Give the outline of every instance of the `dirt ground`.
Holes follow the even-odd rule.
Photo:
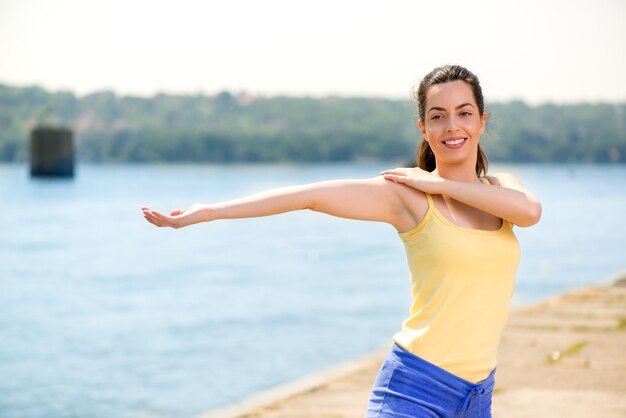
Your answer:
[[[610,286],[581,289],[512,313],[500,345],[492,412],[495,418],[560,418],[596,418],[626,418],[626,275]],[[371,387],[386,350],[324,372],[280,387],[245,400],[236,405],[206,414],[202,418],[363,418]]]

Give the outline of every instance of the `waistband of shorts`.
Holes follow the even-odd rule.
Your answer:
[[[492,390],[495,385],[495,376],[496,368],[491,372],[487,378],[480,382],[474,383],[457,376],[438,366],[425,360],[403,348],[394,342],[393,346],[388,356],[393,360],[409,368],[433,377],[438,381],[450,387],[462,392],[467,392],[480,387],[486,391]]]

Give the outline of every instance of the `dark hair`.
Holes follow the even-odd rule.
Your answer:
[[[463,81],[471,87],[479,112],[479,114],[482,118],[484,111],[484,101],[482,91],[479,80],[474,74],[464,67],[456,65],[446,65],[434,69],[422,79],[417,90],[413,89],[412,94],[417,104],[418,114],[420,120],[424,123],[425,117],[426,96],[429,89],[434,85],[458,80]],[[419,168],[429,171],[433,171],[436,167],[436,160],[428,142],[422,139],[418,148],[416,160]],[[479,143],[476,167],[477,176],[486,175],[488,166],[488,160],[486,155],[481,148]]]

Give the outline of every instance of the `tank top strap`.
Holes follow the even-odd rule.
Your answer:
[[[428,204],[428,208],[427,212],[431,211],[435,209],[434,201],[432,195],[428,193],[425,193],[427,200]]]

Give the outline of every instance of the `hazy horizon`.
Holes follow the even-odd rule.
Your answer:
[[[329,94],[325,95],[303,94],[298,95],[294,94],[256,94],[246,91],[232,91],[224,90],[212,92],[179,92],[159,91],[148,94],[127,94],[111,89],[96,90],[79,94],[77,92],[67,89],[51,89],[39,84],[24,84],[24,85],[5,83],[0,80],[0,84],[12,88],[40,88],[51,94],[60,93],[70,93],[79,99],[93,95],[107,93],[112,93],[118,98],[130,97],[148,100],[153,99],[161,95],[172,97],[203,97],[212,98],[222,93],[226,92],[235,97],[249,96],[253,99],[264,99],[281,98],[304,99],[308,98],[321,100],[328,99],[361,99],[384,100],[399,101],[404,100],[412,102],[413,98],[407,93],[407,98],[369,95],[345,95]],[[526,100],[518,98],[505,99],[501,100],[491,100],[485,99],[485,103],[502,104],[514,102],[521,102],[530,107],[536,107],[544,105],[566,106],[587,105],[600,105],[604,104],[613,105],[619,105],[626,104],[626,97],[619,101],[597,100],[598,101],[587,100],[563,102],[553,101],[548,100],[539,102],[530,102]]]
[[[38,86],[50,91],[69,91],[79,96],[109,90],[120,96],[151,97],[159,93],[174,95],[215,95],[222,91],[266,97],[369,97],[409,100],[411,88],[432,68],[448,63],[464,65],[479,76],[487,102],[523,101],[529,104],[620,103],[626,101],[626,53],[623,45],[626,40],[626,3],[618,0],[545,2],[533,0],[519,4],[490,0],[473,5],[454,0],[441,4],[398,0],[384,3],[352,0],[308,3],[271,0],[261,3],[245,0],[236,0],[221,4],[190,0],[181,0],[174,5],[164,1],[44,0],[3,0],[0,4],[0,83],[15,86]]]

